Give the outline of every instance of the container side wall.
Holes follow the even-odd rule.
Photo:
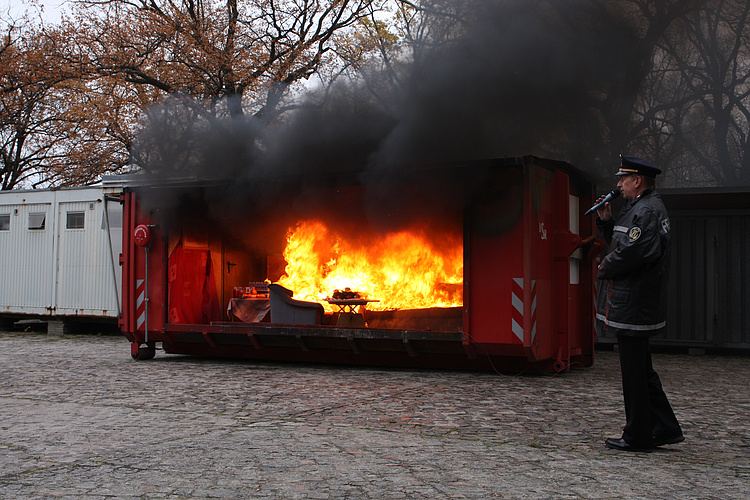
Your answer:
[[[737,348],[750,349],[750,320],[748,316],[750,308],[750,269],[748,251],[750,243],[750,215],[747,211],[729,210],[674,210],[670,217],[672,225],[672,262],[669,287],[667,328],[664,335],[655,337],[653,343],[658,344],[702,347]]]
[[[524,179],[522,166],[504,168],[469,208],[465,240],[468,275],[464,277],[469,302],[467,315],[469,340],[491,350],[491,345],[511,345],[520,350],[523,337],[523,304],[524,232],[523,210],[524,204]],[[503,352],[502,346],[497,352]]]
[[[750,213],[727,216],[719,226],[719,236],[717,240],[717,246],[721,254],[718,263],[716,274],[719,278],[718,286],[728,300],[719,302],[718,318],[716,324],[717,344],[722,347],[729,347],[734,346],[750,349]]]
[[[104,202],[99,198],[97,201],[61,202],[58,209],[59,246],[58,255],[57,304],[56,314],[61,315],[85,315],[109,317],[116,317],[119,309],[117,289],[120,283],[121,268],[117,264],[113,273],[113,261],[110,251],[110,239],[107,234],[107,220],[104,213]],[[109,222],[115,226],[111,230],[113,248],[119,248],[121,239],[121,207],[112,204],[109,208]]]
[[[52,306],[51,293],[54,283],[53,250],[53,226],[52,203],[41,203],[0,205],[0,214],[9,214],[9,230],[0,231],[0,274],[0,312],[26,314],[49,314]],[[44,220],[43,228],[40,220],[43,216]],[[37,228],[29,229],[30,224]]]
[[[529,350],[526,354],[533,359],[548,359],[556,355],[556,344],[555,315],[556,299],[553,279],[554,263],[553,245],[555,233],[559,230],[560,218],[555,215],[562,209],[555,204],[559,189],[567,193],[566,186],[559,186],[551,170],[530,164],[528,168],[528,189],[529,193],[526,214],[527,248],[522,252],[528,261],[524,283],[525,299],[524,303],[525,335],[525,345]]]
[[[145,341],[147,336],[149,341],[163,341],[163,329],[166,323],[167,262],[163,229],[146,213],[142,211],[138,193],[133,191],[124,193],[122,240],[123,256],[122,283],[123,305],[121,325],[122,331],[129,340],[140,343]],[[133,236],[136,227],[142,224],[148,226],[151,233],[150,243],[145,247],[136,245]]]
[[[654,342],[688,341],[697,344],[711,343],[713,335],[713,323],[716,312],[716,304],[714,296],[714,276],[716,220],[705,217],[696,218],[670,214],[670,219],[672,231],[670,280],[668,290],[668,307],[667,328],[664,334],[655,338]],[[680,270],[691,269],[687,273]]]

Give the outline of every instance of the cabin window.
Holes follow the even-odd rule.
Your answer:
[[[10,214],[0,214],[0,231],[9,231],[10,229]]]
[[[29,216],[29,226],[28,226],[30,230],[44,230],[45,228],[46,217],[46,213],[30,213]]]
[[[85,221],[85,212],[81,211],[82,212],[67,212],[66,225],[66,229],[83,229]]]

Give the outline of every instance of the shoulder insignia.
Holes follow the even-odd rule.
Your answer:
[[[628,238],[629,242],[634,242],[634,241],[638,240],[641,235],[641,228],[637,227],[632,227],[628,232]]]

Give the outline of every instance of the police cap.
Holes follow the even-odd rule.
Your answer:
[[[621,166],[619,170],[615,175],[620,176],[632,174],[638,174],[650,177],[656,177],[656,175],[661,174],[662,170],[657,167],[646,160],[639,158],[625,155],[622,153],[620,154],[621,160]]]

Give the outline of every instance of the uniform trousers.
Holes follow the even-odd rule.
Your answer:
[[[654,446],[654,441],[682,435],[681,428],[665,393],[658,375],[653,369],[648,336],[617,335],[622,378],[623,393],[626,415],[626,424],[623,431],[622,439],[632,446],[650,448]]]

